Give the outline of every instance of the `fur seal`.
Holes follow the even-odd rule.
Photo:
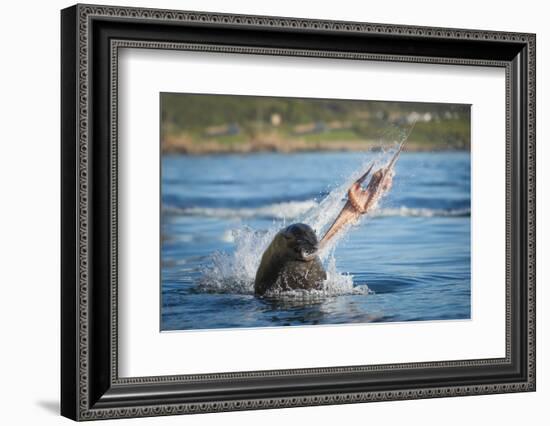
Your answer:
[[[260,296],[265,294],[268,290],[275,289],[283,291],[298,289],[320,289],[326,277],[326,273],[317,254],[318,242],[317,236],[311,227],[302,223],[295,223],[278,232],[262,256],[261,262],[256,274],[254,286],[255,294]]]

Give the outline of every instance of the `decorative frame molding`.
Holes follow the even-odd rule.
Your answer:
[[[62,11],[62,262],[62,415],[78,420],[176,414],[468,395],[535,390],[535,36],[531,34],[300,19],[82,5],[77,5]],[[503,67],[506,72],[506,358],[441,362],[194,375],[126,378],[118,378],[117,275],[118,190],[117,175],[118,52],[119,48],[145,48],[366,60]],[[290,42],[284,37],[269,47],[246,45],[246,29],[260,33],[268,31],[299,38],[301,34],[315,33],[334,40],[335,49],[276,45]],[[378,389],[372,384],[358,386],[356,382],[381,372],[398,377],[410,371],[428,371],[442,381],[435,386],[418,387],[396,379],[400,384]],[[509,380],[479,380],[467,385],[445,383],[445,371],[464,371],[491,366],[505,370]],[[203,31],[213,27],[226,30],[245,40],[241,44],[221,44],[210,41]],[[335,37],[343,35],[374,40],[369,51],[346,50]],[[195,385],[214,395],[207,398],[182,392],[179,398],[168,398],[163,390]],[[267,387],[278,378],[288,380],[288,391],[281,391],[275,386],[269,396],[254,397],[251,389]],[[139,23],[143,31],[162,32],[158,41],[135,38],[137,31],[126,31],[124,24]],[[236,394],[223,393],[224,382],[249,380],[252,387]],[[430,54],[442,43],[455,47],[451,53],[464,53],[463,46],[478,47],[467,56]],[[418,55],[387,51],[388,43],[398,41],[409,46],[419,44]],[[295,390],[289,380],[319,380],[318,391]],[[349,377],[349,386],[337,391],[324,392],[333,376]],[[189,42],[176,39],[168,28],[190,28]]]

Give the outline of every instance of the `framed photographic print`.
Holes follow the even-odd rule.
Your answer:
[[[535,35],[531,34],[84,5],[62,10],[62,343],[61,412],[73,420],[85,420],[514,392],[535,391]]]

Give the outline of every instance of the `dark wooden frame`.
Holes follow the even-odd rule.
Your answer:
[[[62,179],[61,390],[61,414],[76,420],[283,407],[525,391],[535,391],[535,35],[485,31],[297,19],[83,5],[77,5],[61,11],[62,43],[62,141],[61,145]],[[368,366],[331,366],[316,369],[263,371],[186,376],[119,378],[117,363],[117,89],[117,51],[123,47],[217,51],[274,55],[293,55],[364,60],[493,66],[506,69],[506,231],[506,358]]]

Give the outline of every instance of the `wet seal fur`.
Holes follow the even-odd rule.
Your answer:
[[[289,226],[278,232],[262,256],[261,262],[256,274],[254,286],[255,294],[260,296],[271,290],[277,290],[284,291],[300,289],[321,289],[323,282],[327,276],[322,264],[317,254],[318,246],[318,239],[312,228],[306,224],[298,223]]]

